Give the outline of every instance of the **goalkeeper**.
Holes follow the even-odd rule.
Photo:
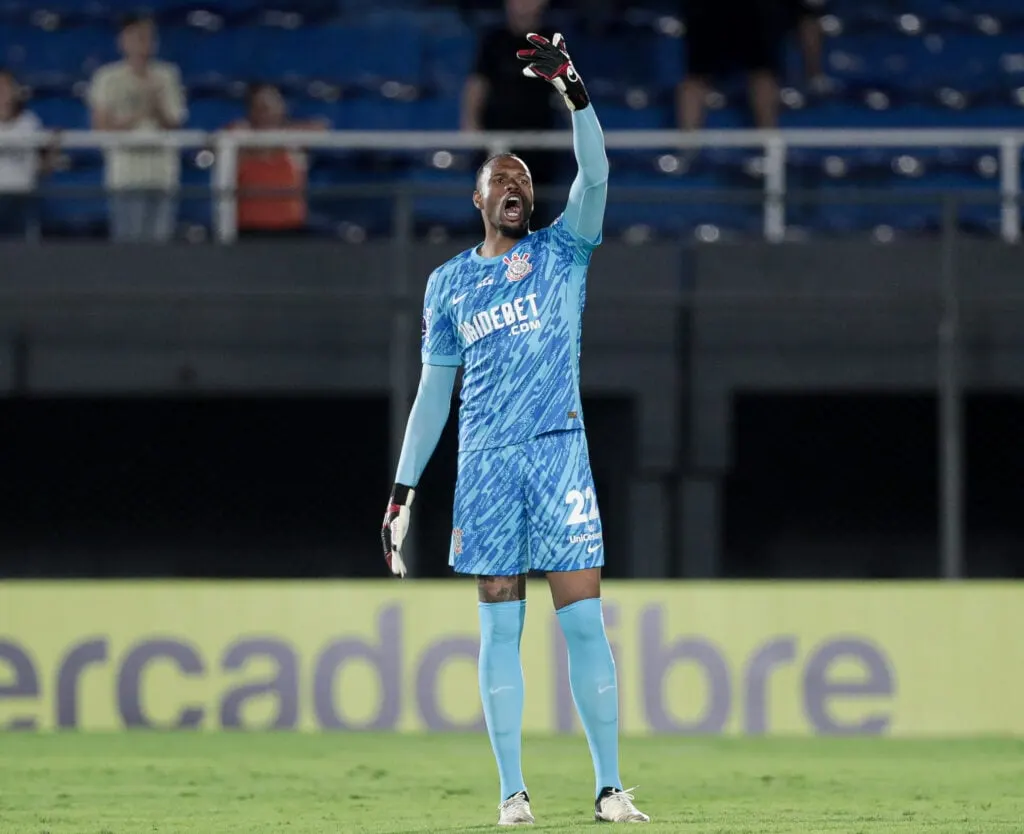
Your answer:
[[[499,826],[534,822],[521,765],[521,736],[524,688],[519,646],[526,613],[526,573],[544,571],[568,648],[571,691],[588,741],[595,772],[595,819],[612,822],[648,822],[620,781],[618,755],[618,698],[616,670],[604,626],[599,586],[604,556],[601,522],[589,460],[579,389],[580,336],[589,260],[601,241],[609,168],[600,124],[560,34],[549,40],[530,33],[529,48],[518,51],[526,75],[552,83],[572,112],[573,142],[578,168],[564,213],[545,229],[529,230],[534,197],[529,169],[520,158],[505,153],[488,159],[478,171],[472,199],[484,222],[484,241],[440,266],[428,278],[422,320],[422,373],[382,531],[384,555],[394,575],[405,576],[402,548],[418,481],[447,421],[458,366],[464,369],[459,426],[458,472],[449,562],[456,572],[477,577],[480,627],[479,686],[488,731],[500,778]]]

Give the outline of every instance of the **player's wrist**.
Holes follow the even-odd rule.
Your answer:
[[[586,109],[591,103],[589,96],[583,83],[581,78],[576,83],[567,85],[566,92],[562,94],[571,112],[579,112]]]
[[[393,506],[399,506],[410,507],[413,502],[415,494],[415,488],[396,482],[392,488],[389,504]]]

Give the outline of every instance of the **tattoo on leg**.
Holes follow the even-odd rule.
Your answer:
[[[480,602],[492,603],[514,601],[525,599],[525,576],[478,576],[478,594]]]

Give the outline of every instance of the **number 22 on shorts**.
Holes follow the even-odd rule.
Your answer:
[[[584,491],[574,489],[569,491],[565,498],[565,503],[574,506],[567,521],[567,526],[582,524],[598,520],[600,516],[596,500],[596,496],[593,488],[588,486]]]

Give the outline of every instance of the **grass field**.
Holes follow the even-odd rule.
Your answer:
[[[0,733],[0,833],[10,834],[134,834],[138,832],[256,833],[481,831],[494,828],[497,799],[496,776],[485,736],[148,734],[142,735],[41,735]],[[627,785],[639,784],[637,804],[653,816],[652,831],[778,834],[782,832],[925,832],[954,834],[1024,832],[1024,741],[939,742],[878,740],[722,740],[663,738],[625,741],[622,752]],[[535,829],[562,831],[592,826],[592,776],[585,743],[581,738],[528,738],[524,749],[524,765],[538,823]]]

